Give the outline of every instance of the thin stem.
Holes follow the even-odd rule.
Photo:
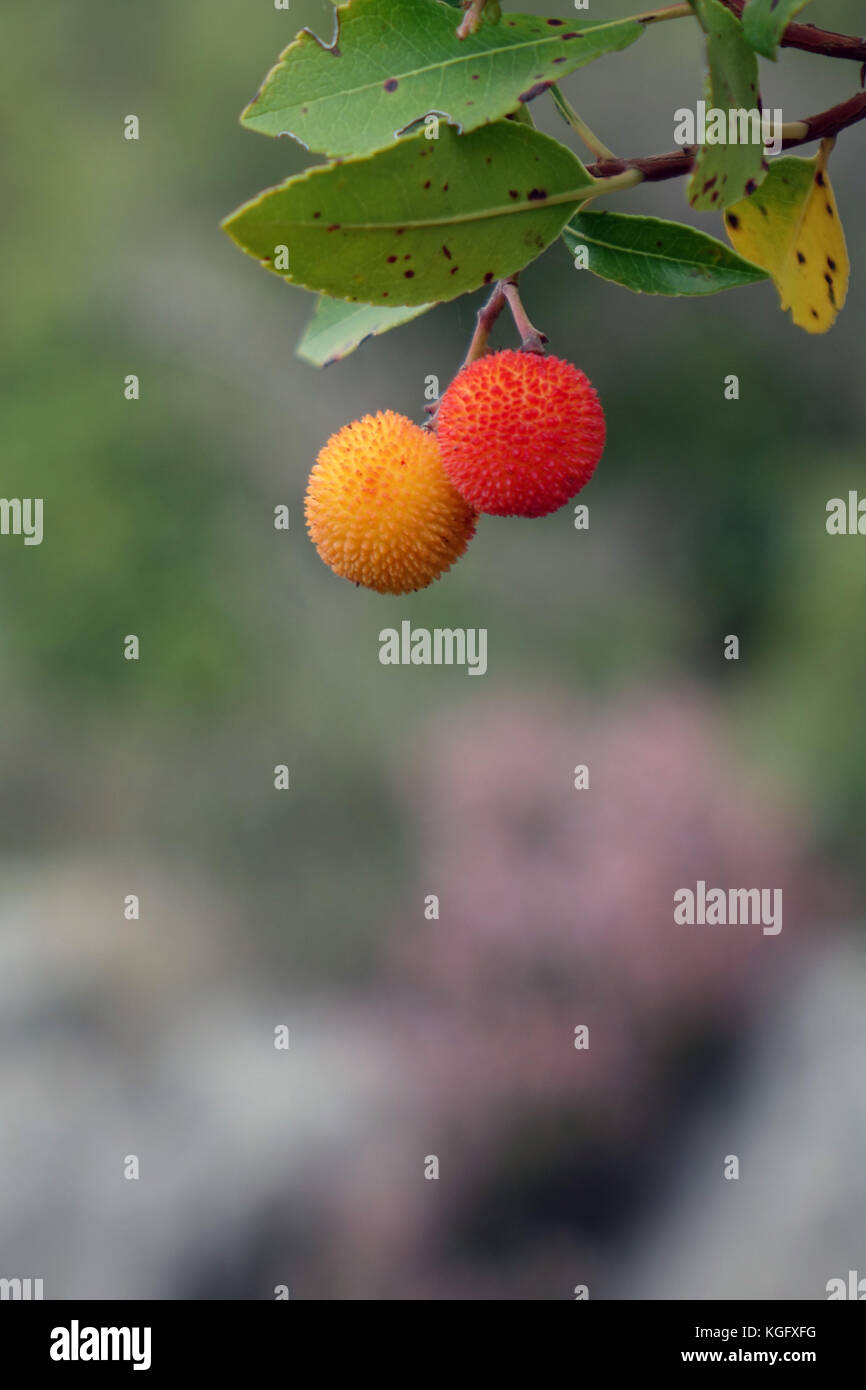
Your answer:
[[[487,301],[477,312],[475,329],[460,370],[487,353],[490,333],[507,302],[521,340],[521,351],[543,355],[548,338],[531,323],[521,301],[518,289],[518,272],[511,276],[497,282]],[[424,428],[435,430],[440,401],[425,405],[425,412],[428,416]]]
[[[622,179],[629,171],[638,171],[646,181],[656,182],[688,174],[693,170],[697,151],[695,147],[687,147],[669,153],[632,159],[602,160],[588,167],[588,172],[596,179],[606,183],[608,192],[623,187]],[[790,123],[783,128],[783,149],[794,148],[812,141],[834,136],[844,129],[866,119],[866,91],[825,111],[797,122]],[[599,196],[591,192],[590,197]]]
[[[491,331],[506,303],[503,281],[498,281],[485,304],[477,312],[475,329],[460,370],[472,362],[485,355]],[[425,422],[425,428],[435,430],[436,420],[441,399],[428,405],[424,408],[428,418]]]
[[[587,202],[609,193],[627,190],[642,182],[646,176],[639,166],[639,161],[618,161],[614,163],[626,165],[622,170],[600,177],[593,177],[594,188],[580,201]],[[602,165],[610,163],[610,161],[600,161],[596,166],[590,166],[588,172],[593,168],[598,168]]]
[[[534,327],[530,321],[522,304],[517,284],[517,274],[500,282],[502,292],[507,302],[521,340],[521,350],[544,355],[544,346],[548,341],[547,336]]]
[[[557,110],[566,122],[578,135],[590,151],[602,159],[616,159],[615,155],[594,133],[564,97],[557,84],[553,84],[550,90],[551,97]]]
[[[464,367],[486,353],[490,333],[506,302],[501,280],[495,286],[488,300],[479,310],[476,317],[476,327],[463,362]]]

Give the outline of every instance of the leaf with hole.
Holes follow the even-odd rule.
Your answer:
[[[416,135],[372,156],[311,169],[260,195],[227,218],[223,227],[242,249],[291,282],[340,299],[383,305],[421,305],[453,298],[524,268],[558,237],[570,215],[596,184],[572,151],[539,131],[505,120],[462,136],[445,126],[435,142]]]
[[[485,23],[476,34],[457,40],[454,14],[438,0],[353,0],[337,9],[337,32],[330,46],[305,29],[283,54],[240,119],[247,128],[273,136],[289,133],[313,151],[335,156],[360,155],[386,146],[429,113],[435,113],[466,132],[502,117],[546,89],[553,81],[608,52],[624,48],[640,37],[644,27],[632,20],[588,24],[577,17],[544,19],[536,16],[508,14],[497,24]]]

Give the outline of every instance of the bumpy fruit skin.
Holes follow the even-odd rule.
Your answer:
[[[305,503],[307,530],[322,559],[337,575],[382,593],[402,594],[428,586],[462,555],[475,530],[476,513],[454,488],[443,469],[436,437],[401,415],[387,410],[347,425],[331,437],[320,452],[309,479]]]
[[[461,370],[442,397],[435,423],[444,469],[460,493],[477,511],[502,516],[541,517],[562,507],[589,481],[603,452],[606,434],[605,417],[597,395],[587,377],[566,360],[525,352],[506,350],[482,357]]]

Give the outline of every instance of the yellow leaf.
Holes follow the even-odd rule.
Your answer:
[[[849,264],[844,234],[826,167],[828,148],[823,147],[813,159],[786,157],[775,160],[761,186],[747,198],[727,208],[724,218],[728,235],[738,254],[768,271],[779,291],[782,310],[791,310],[794,323],[811,333],[825,333],[833,324],[846,299],[849,275]]]

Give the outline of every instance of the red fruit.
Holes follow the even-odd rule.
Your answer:
[[[436,418],[436,430],[443,466],[457,490],[475,510],[495,515],[544,516],[563,506],[590,480],[603,451],[606,432],[604,413],[597,395],[587,377],[566,360],[519,351],[506,350],[480,358],[463,368],[443,395]]]

